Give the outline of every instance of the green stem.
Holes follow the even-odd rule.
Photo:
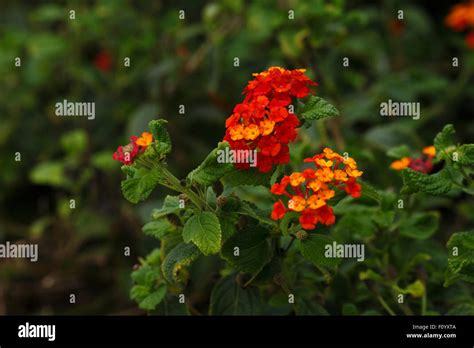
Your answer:
[[[424,316],[426,315],[427,301],[426,288],[425,291],[423,294],[421,301],[421,315]]]
[[[381,296],[377,292],[376,296],[378,300],[380,303],[388,313],[392,316],[396,316],[395,312],[394,312]]]

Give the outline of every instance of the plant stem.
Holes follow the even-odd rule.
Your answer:
[[[396,316],[395,312],[393,311],[380,295],[380,294],[377,293],[376,296],[378,300],[388,313],[392,316]]]
[[[427,301],[426,288],[425,291],[422,297],[421,302],[421,315],[423,316],[427,315],[426,314]]]
[[[182,185],[178,179],[164,166],[160,163],[156,164],[156,168],[159,169],[164,176],[167,181],[171,184],[170,188],[174,190],[182,193],[189,197],[189,198],[200,210],[204,207],[208,207],[206,202],[198,195],[193,191]]]

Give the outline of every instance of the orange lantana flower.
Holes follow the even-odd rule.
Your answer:
[[[343,190],[348,194],[355,198],[360,197],[361,193],[361,186],[357,181],[357,177],[361,176],[363,172],[358,170],[356,161],[351,158],[345,158],[326,147],[322,153],[306,159],[303,161],[313,163],[317,169],[308,168],[301,172],[295,172],[288,176],[284,176],[280,183],[275,183],[271,189],[271,193],[281,196],[288,196],[288,201],[286,206],[281,199],[275,204],[271,215],[274,220],[282,219],[286,212],[291,211],[300,213],[299,222],[303,229],[311,230],[315,228],[318,223],[329,225],[335,223],[335,217],[332,208],[328,205],[336,193],[336,190]]]

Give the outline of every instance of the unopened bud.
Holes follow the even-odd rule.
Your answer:
[[[305,240],[307,238],[308,234],[306,231],[302,230],[301,230],[297,232],[296,233],[296,238],[300,240]]]

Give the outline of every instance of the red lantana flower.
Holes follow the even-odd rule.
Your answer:
[[[232,150],[248,150],[257,151],[256,166],[260,172],[269,172],[275,164],[288,163],[289,159],[288,143],[295,140],[297,133],[296,129],[299,125],[299,119],[287,108],[294,98],[302,98],[307,96],[311,91],[309,87],[318,85],[304,75],[305,69],[289,70],[278,67],[273,67],[261,73],[254,74],[255,78],[249,82],[244,92],[245,97],[243,102],[235,106],[233,113],[226,121],[226,133],[223,139],[228,142]],[[245,170],[250,168],[250,163],[236,163],[237,168]]]
[[[129,165],[133,164],[134,160],[137,156],[145,151],[148,146],[152,143],[153,139],[152,134],[147,132],[143,132],[141,137],[133,136],[130,137],[130,143],[124,146],[119,146],[116,152],[112,155],[113,160],[121,161],[124,165]]]
[[[391,163],[390,168],[397,170],[402,170],[406,168],[410,168],[416,171],[427,174],[430,173],[433,168],[433,164],[432,161],[436,154],[436,150],[434,146],[428,146],[423,149],[423,157],[417,158],[408,157],[404,157]]]
[[[271,188],[272,193],[279,196],[286,196],[288,199],[286,206],[281,199],[274,204],[271,218],[275,220],[279,220],[283,218],[286,213],[290,211],[300,213],[299,222],[303,229],[310,230],[315,229],[318,223],[326,225],[331,225],[335,223],[335,217],[332,207],[329,205],[337,190],[341,190],[355,198],[361,197],[361,186],[356,180],[364,173],[358,170],[356,161],[349,157],[344,157],[326,147],[322,153],[306,159],[303,161],[315,164],[316,169],[310,168],[306,169],[302,172],[293,172],[291,175],[283,177],[280,182],[275,183]]]
[[[469,30],[469,34],[466,35],[465,42],[468,48],[474,49],[474,1],[469,2],[456,4],[451,10],[445,20],[447,26],[451,28],[452,30],[460,32],[465,30]]]

